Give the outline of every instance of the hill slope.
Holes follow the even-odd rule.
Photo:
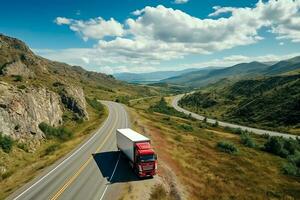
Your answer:
[[[44,121],[52,126],[59,126],[64,124],[64,115],[70,111],[74,116],[70,118],[89,120],[86,98],[110,99],[113,100],[118,99],[122,100],[137,96],[138,97],[152,94],[153,90],[146,87],[133,86],[117,80],[110,76],[101,73],[89,72],[78,66],[71,66],[67,64],[48,60],[34,54],[27,45],[20,40],[3,35],[0,35],[0,94],[0,130],[3,134],[12,136],[15,139],[26,139],[30,138],[41,139],[45,136],[37,126]]]
[[[291,75],[289,76],[278,76],[266,78],[242,80],[234,83],[230,82],[222,81],[222,84],[211,85],[208,89],[197,92],[186,96],[179,102],[181,106],[205,115],[209,115],[220,119],[256,127],[278,130],[287,131],[298,134],[300,134],[299,128],[300,124],[300,75]]]

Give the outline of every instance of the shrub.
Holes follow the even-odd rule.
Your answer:
[[[185,124],[181,124],[180,126],[179,124],[179,128],[185,131],[193,131],[193,127],[189,125]]]
[[[300,146],[296,140],[290,139],[285,139],[281,137],[277,137],[274,136],[270,137],[269,137],[267,141],[264,145],[263,151],[264,150],[270,153],[281,156],[281,157],[286,158],[287,156],[295,154],[296,151],[300,151]]]
[[[294,164],[296,166],[300,168],[300,152],[299,151],[295,152],[295,153],[296,154],[288,156],[288,160],[289,162]]]
[[[285,163],[282,168],[283,173],[287,175],[295,176],[299,176],[300,174],[299,169],[294,164],[290,163]]]
[[[229,132],[240,135],[241,134],[244,132],[241,128],[237,128],[225,127],[224,129]]]
[[[164,114],[171,115],[184,118],[190,118],[185,114],[183,113],[178,111],[172,107],[168,106],[168,105],[164,98],[160,98],[162,99],[157,103],[154,105],[150,106],[150,109],[149,107],[148,111],[153,112],[163,113]]]
[[[47,155],[51,154],[60,148],[60,145],[58,144],[54,144],[52,145],[51,145],[45,149],[45,155]]]
[[[17,147],[20,149],[24,150],[25,152],[29,152],[28,146],[24,143],[19,142],[18,144],[17,142]]]
[[[14,141],[13,140],[11,137],[4,135],[1,133],[0,134],[0,145],[3,151],[7,153],[9,153],[12,149]]]
[[[240,136],[241,142],[242,144],[248,147],[252,148],[256,146],[254,141],[252,137],[247,133],[242,133]]]
[[[100,103],[96,98],[90,99],[91,98],[86,98],[87,103],[101,114],[104,110],[104,107],[102,103],[101,105],[101,101]]]
[[[237,147],[232,143],[227,141],[221,141],[217,143],[217,148],[221,151],[232,154],[237,153],[238,151]]]
[[[46,138],[51,139],[57,138],[58,139],[64,141],[71,139],[73,137],[73,133],[71,131],[64,127],[60,127],[56,128],[51,126],[44,122],[43,122],[39,124],[39,127],[46,136]]]

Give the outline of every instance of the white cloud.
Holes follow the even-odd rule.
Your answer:
[[[123,27],[123,25],[116,21],[112,18],[106,21],[100,17],[94,19],[90,19],[86,21],[81,20],[77,20],[59,17],[57,17],[55,21],[59,25],[64,25],[62,24],[69,25],[69,26],[71,30],[80,34],[85,41],[89,39],[89,38],[94,39],[101,39],[105,37],[106,36],[122,36],[124,32]]]
[[[78,20],[61,17],[57,17],[55,21],[58,25],[68,25],[70,29],[79,34],[84,40],[92,39],[99,40],[91,49],[76,50],[81,52],[77,58],[75,52],[73,62],[78,60],[82,63],[95,64],[99,66],[109,66],[118,64],[124,66],[136,65],[147,66],[153,66],[158,64],[162,61],[185,58],[184,56],[192,54],[208,54],[232,48],[256,43],[264,39],[259,31],[264,27],[279,40],[289,40],[292,42],[300,42],[300,0],[271,0],[267,2],[260,1],[252,8],[247,8],[223,7],[217,6],[213,7],[214,12],[208,15],[214,18],[207,18],[203,19],[192,16],[180,10],[165,7],[161,5],[154,7],[148,6],[140,10],[134,10],[132,18],[128,18],[125,23],[121,23],[113,19],[105,20],[100,17],[93,19],[85,20]],[[243,57],[230,57],[225,60],[228,63],[233,63],[234,59],[247,60]],[[68,53],[75,51],[75,48],[62,53],[68,52],[65,60],[69,57],[73,56]],[[227,17],[221,17],[225,12]]]
[[[183,4],[188,2],[190,0],[175,0],[174,3],[177,4]]]
[[[58,17],[55,19],[55,23],[58,25],[68,25],[72,22],[70,20],[64,17]]]

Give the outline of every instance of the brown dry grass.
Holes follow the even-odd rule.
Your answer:
[[[149,113],[139,107],[138,109],[130,109],[133,121],[134,128],[152,138],[154,148],[158,154],[159,160],[159,175],[165,178],[169,174],[165,165],[169,166],[174,174],[173,180],[166,179],[170,185],[177,181],[181,183],[176,183],[177,190],[181,197],[188,199],[300,199],[300,179],[283,175],[280,170],[285,160],[257,149],[253,149],[242,146],[238,135],[227,133],[223,130],[219,128],[199,128],[199,122],[185,120],[174,117],[168,120],[165,115],[156,113]],[[226,140],[232,142],[238,147],[239,151],[238,155],[232,155],[221,152],[217,150],[216,145],[219,140]],[[195,130],[187,132],[179,128],[178,124],[190,124]],[[254,138],[259,144],[265,139],[259,138]]]

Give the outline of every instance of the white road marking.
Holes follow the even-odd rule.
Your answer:
[[[20,194],[12,200],[17,200],[19,198],[28,191],[39,183],[44,179],[50,175],[52,173],[58,168],[66,162],[76,154],[84,147],[88,144],[98,135],[100,131],[103,127],[101,127],[101,129],[96,133],[85,143],[71,155],[69,157],[62,161],[62,162],[49,172],[36,182]],[[104,125],[105,124],[106,124],[110,116],[110,112],[109,115],[105,121]]]
[[[109,180],[109,183],[111,181],[114,175],[118,165],[120,158],[121,153],[120,151],[119,156],[114,169],[112,174]],[[106,185],[106,186],[103,193],[100,198],[100,200],[102,200],[107,190],[109,185]]]

